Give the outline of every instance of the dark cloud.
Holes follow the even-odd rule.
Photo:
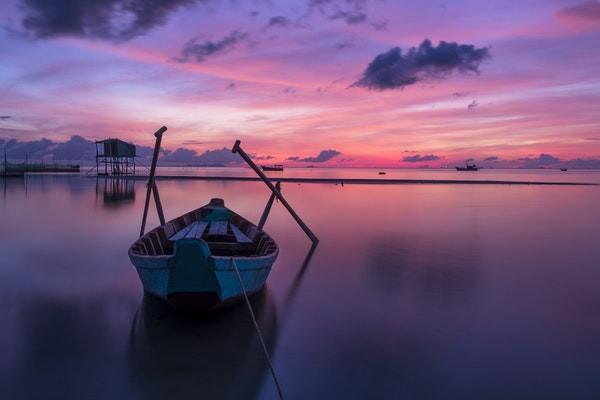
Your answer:
[[[291,157],[286,158],[292,161],[309,162],[313,162],[320,163],[328,161],[333,158],[341,154],[342,153],[332,149],[327,150],[322,150],[316,157],[311,157],[301,158],[297,156]]]
[[[579,158],[567,161],[563,164],[571,168],[594,169],[600,169],[600,159],[596,158],[588,158],[586,159]]]
[[[564,20],[577,22],[579,21],[600,23],[600,2],[593,0],[587,0],[573,6],[566,7],[561,9],[557,11],[557,16]]]
[[[185,62],[194,61],[199,63],[204,62],[206,58],[226,51],[232,48],[239,43],[247,38],[247,33],[236,31],[232,31],[229,35],[215,42],[209,41],[200,42],[198,38],[191,39],[186,43],[182,49],[179,57],[175,58],[176,61],[181,62]]]
[[[363,23],[367,21],[368,17],[365,11],[367,0],[309,0],[309,9],[316,9],[331,20],[342,20],[351,25]]]
[[[491,157],[487,157],[483,160],[485,161],[490,162],[498,161],[499,159],[499,157],[495,156],[489,156]]]
[[[287,18],[283,16],[275,16],[270,18],[265,28],[284,28],[288,27],[292,25],[292,21],[291,21]]]
[[[585,140],[592,141],[600,141],[600,137],[588,137],[590,138],[585,138]]]
[[[467,105],[467,109],[471,109],[475,108],[480,104],[478,103],[477,103],[474,99],[472,102]]]
[[[67,161],[72,161],[85,164],[95,164],[96,147],[94,141],[86,139],[75,134],[67,142],[58,143],[48,139],[35,140],[22,142],[15,139],[0,140],[0,145],[6,146],[8,158],[15,160],[22,160],[27,157],[31,160],[41,160],[50,161],[54,160]],[[179,148],[173,151],[162,149],[159,163],[164,164],[211,166],[238,164],[242,161],[238,155],[232,153],[230,149],[225,148],[208,150],[198,155],[196,151],[184,148]],[[140,163],[148,165],[152,156],[153,148],[148,146],[135,146]],[[191,140],[182,142],[186,144],[207,144],[204,142]]]
[[[197,157],[200,163],[209,165],[214,164],[236,164],[242,162],[241,158],[237,155],[231,152],[231,149],[225,148],[221,148],[223,149],[208,150]]]
[[[226,86],[226,90],[234,90],[236,88],[236,84],[233,82],[231,83],[230,83]]]
[[[355,42],[352,40],[345,40],[335,43],[334,46],[333,46],[335,50],[342,50],[353,47],[355,46]]]
[[[25,141],[19,141],[15,139],[8,140],[5,144],[7,151],[8,158],[15,159],[23,159],[28,158],[32,160],[61,160],[84,161],[90,161],[95,160],[95,147],[94,142],[77,135],[73,135],[68,141],[61,143],[57,143],[45,138],[39,140]]]
[[[46,38],[64,36],[71,36],[108,39],[116,41],[126,41],[145,33],[153,28],[164,24],[171,13],[180,7],[194,3],[199,0],[64,0],[60,1],[38,0],[22,0],[22,8],[24,15],[21,26],[39,38]]]
[[[238,156],[232,153],[230,149],[225,148],[212,150],[208,150],[199,155],[194,150],[182,148],[179,148],[171,152],[166,153],[159,161],[163,164],[187,165],[202,166],[224,166],[230,164],[238,164],[241,160]]]
[[[7,115],[2,115],[4,116],[0,116],[0,120],[4,121],[12,118],[11,116]]]
[[[385,19],[382,20],[371,22],[371,26],[377,31],[386,31],[388,27],[389,23],[389,20]]]
[[[521,163],[522,168],[537,168],[550,166],[559,164],[561,161],[560,159],[549,154],[542,153],[537,157],[532,157],[520,158],[516,160]]]
[[[329,15],[330,20],[343,19],[348,24],[359,24],[364,22],[367,20],[367,16],[364,12],[358,11],[344,11],[340,10],[333,14]]]
[[[490,56],[488,48],[478,48],[474,46],[442,41],[435,48],[429,40],[424,40],[419,47],[412,47],[404,55],[399,47],[394,47],[387,52],[376,56],[363,73],[361,78],[351,86],[362,87],[375,90],[381,90],[403,88],[421,81],[427,81],[445,78],[453,72],[468,73],[479,73],[479,64]]]
[[[414,163],[418,162],[422,162],[439,160],[441,158],[440,157],[433,154],[429,154],[425,155],[415,154],[417,155],[407,156],[402,159],[403,160],[401,161]]]

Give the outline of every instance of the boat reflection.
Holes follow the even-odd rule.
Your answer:
[[[207,315],[197,316],[178,311],[154,296],[146,294],[134,320],[130,335],[130,362],[134,381],[141,391],[143,398],[187,398],[191,396],[207,399],[251,399],[257,396],[268,371],[268,366],[245,304],[240,302]],[[267,288],[250,298],[269,353],[274,348],[277,336],[278,326],[275,303]]]

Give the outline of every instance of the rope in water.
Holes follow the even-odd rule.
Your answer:
[[[279,398],[282,400],[284,399],[282,390],[280,386],[269,354],[257,321],[249,299],[240,273],[234,259],[231,257],[231,261],[239,281],[244,297],[247,306],[253,323],[259,339],[266,359],[269,365],[270,371],[277,389]]]

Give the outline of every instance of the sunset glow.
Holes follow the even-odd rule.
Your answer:
[[[163,124],[169,127],[166,149],[187,148],[199,153],[230,146],[239,137],[254,155],[293,165],[304,165],[308,162],[289,159],[315,159],[325,149],[340,153],[316,163],[334,166],[444,167],[469,158],[499,166],[545,165],[541,153],[562,160],[586,159],[592,167],[600,164],[600,1],[572,0],[513,2],[499,1],[422,1],[416,2],[352,0],[258,1],[173,1],[151,10],[132,6],[140,2],[114,0],[98,5],[91,1],[50,4],[39,0],[9,1],[0,8],[0,47],[3,57],[1,65],[0,138],[24,141],[47,138],[59,143],[76,134],[88,139],[119,137],[148,147],[154,141],[151,133]],[[399,46],[403,63],[394,73],[418,76],[417,82],[391,87],[366,87],[357,83],[375,58]],[[436,52],[442,42],[464,46],[462,56],[473,58],[474,69],[463,68],[466,64],[440,68],[434,61],[424,67],[414,66],[407,52],[428,39]],[[69,9],[71,3],[83,4],[75,11]]]

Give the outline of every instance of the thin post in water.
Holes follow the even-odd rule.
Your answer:
[[[155,185],[154,183],[156,166],[159,154],[162,137],[163,133],[167,130],[167,126],[163,126],[154,133],[156,139],[152,162],[150,172],[149,178],[147,186],[147,190],[142,221],[140,233],[140,238],[144,234],[151,193]],[[160,218],[162,211],[162,206],[160,206],[159,217]],[[161,217],[161,224],[164,220],[164,216]],[[157,209],[159,206],[157,202]],[[155,194],[155,200],[157,197]]]
[[[258,227],[259,230],[263,230],[263,228],[270,212],[270,210],[275,199],[275,195],[276,194],[272,193],[267,203],[259,222]],[[280,186],[280,182],[278,180],[275,186],[275,187],[275,188],[281,192]]]

